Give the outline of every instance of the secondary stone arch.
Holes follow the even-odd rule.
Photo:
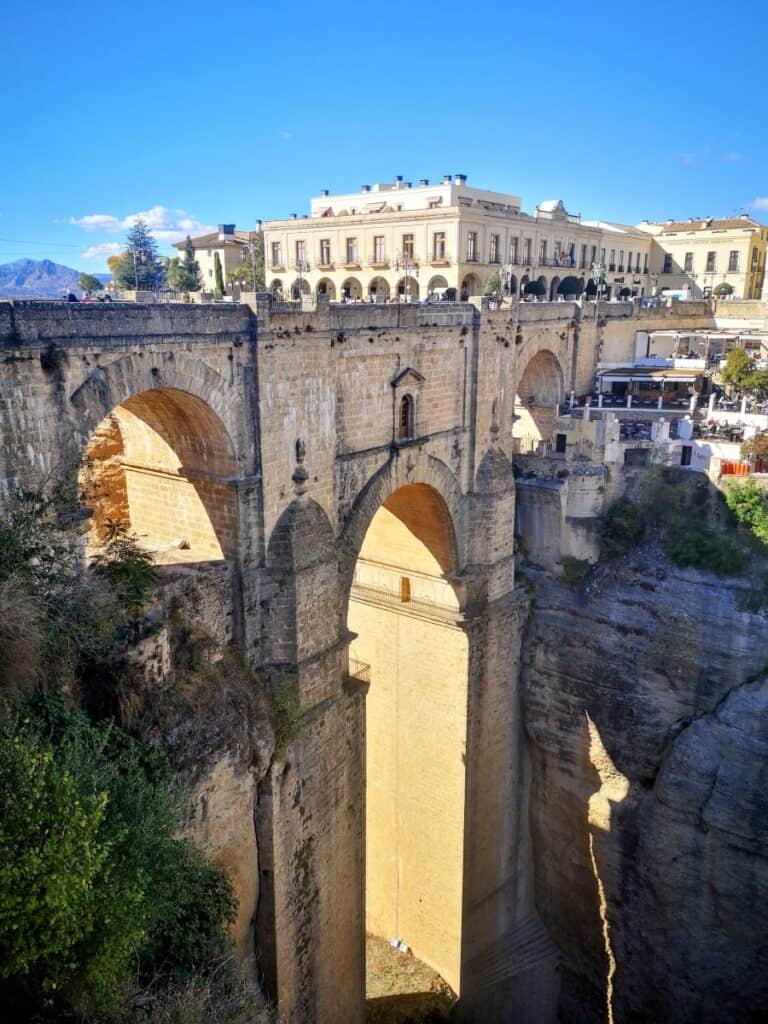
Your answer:
[[[558,408],[564,397],[565,375],[562,365],[556,354],[548,349],[540,349],[525,363],[516,383],[515,408],[515,420],[513,424],[513,432],[523,450],[534,450],[541,441],[551,441]]]
[[[445,463],[427,454],[405,448],[374,474],[357,495],[339,540],[339,569],[341,585],[341,611],[345,615],[356,562],[370,524],[379,509],[399,490],[409,484],[425,485],[433,489],[442,501],[450,519],[453,539],[453,574],[459,574],[466,563],[466,540],[463,529],[465,501],[456,477]]]

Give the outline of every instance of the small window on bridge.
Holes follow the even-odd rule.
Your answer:
[[[556,437],[555,449],[557,453],[566,453],[566,441],[567,439],[566,434],[558,433]]]
[[[399,411],[398,436],[398,440],[407,440],[413,438],[414,424],[414,402],[411,395],[406,395],[401,399]]]
[[[400,594],[402,604],[403,603],[407,603],[411,601],[411,588],[410,579],[407,577],[401,577]]]

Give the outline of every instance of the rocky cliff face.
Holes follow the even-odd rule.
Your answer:
[[[768,927],[765,916],[768,871],[768,618],[744,611],[748,584],[670,567],[650,548],[599,571],[586,591],[575,590],[545,574],[535,574],[536,596],[524,642],[525,717],[532,748],[533,782],[531,805],[539,908],[562,954],[561,1020],[582,1023],[596,1021],[716,1024],[764,1020],[768,1007]]]

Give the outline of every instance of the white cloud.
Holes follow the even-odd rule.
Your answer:
[[[109,233],[121,233],[127,231],[139,220],[143,220],[147,225],[152,235],[159,241],[178,241],[188,234],[192,235],[205,234],[215,230],[214,226],[205,224],[181,209],[167,207],[163,205],[156,205],[146,210],[130,214],[122,218],[112,214],[97,213],[89,214],[78,218],[70,216],[69,223],[89,232],[101,231]]]
[[[757,197],[749,204],[750,208],[758,210],[768,210],[768,195],[763,197]]]
[[[94,259],[108,256],[122,252],[124,246],[116,242],[109,242],[92,246],[86,249],[81,255],[83,259]]]
[[[293,138],[293,132],[286,130],[281,130],[278,134],[281,139],[288,141]]]
[[[739,162],[744,159],[744,155],[739,152],[729,152],[725,157],[726,160],[732,162]]]

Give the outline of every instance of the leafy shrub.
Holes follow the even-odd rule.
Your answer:
[[[699,523],[690,523],[686,526],[673,531],[666,542],[665,549],[671,561],[678,566],[694,568],[713,572],[718,575],[737,575],[745,570],[746,560],[744,550],[734,539],[714,531]]]
[[[744,483],[735,483],[729,486],[725,493],[725,501],[739,523],[748,527],[755,537],[764,542],[768,542],[768,493],[758,487],[754,481],[748,481]]]
[[[602,551],[610,558],[617,557],[625,553],[641,540],[645,531],[645,520],[639,507],[627,497],[620,497],[607,511],[599,528],[599,535]]]
[[[570,556],[566,556],[562,558],[563,577],[566,582],[573,585],[582,584],[588,579],[592,571],[592,563],[587,559],[582,559]]]
[[[136,742],[113,724],[92,725],[82,713],[68,710],[59,698],[37,695],[19,708],[0,730],[0,1002],[18,1012],[59,1014],[70,1008],[100,1008],[115,1004],[131,977],[171,976],[182,979],[226,949],[225,925],[234,918],[234,902],[226,877],[204,860],[188,841],[176,838],[183,798],[162,752]]]
[[[151,554],[140,547],[133,537],[117,535],[94,559],[92,565],[94,572],[105,580],[118,598],[128,609],[135,610],[147,602],[157,577],[155,571]]]

